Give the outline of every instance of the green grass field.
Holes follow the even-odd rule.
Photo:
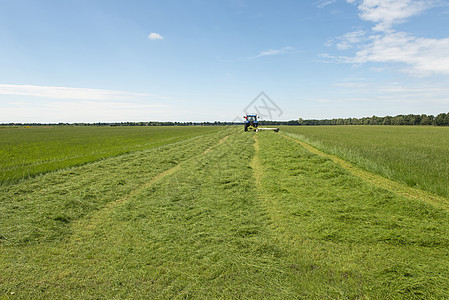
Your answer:
[[[171,143],[187,138],[217,131],[215,127],[174,127],[112,127],[70,126],[64,127],[58,126],[50,127],[36,127],[28,128],[0,127],[0,183],[15,181],[51,171],[82,164],[121,154]]]
[[[358,165],[367,170],[395,180],[445,197],[449,197],[449,128],[445,127],[417,126],[294,126],[286,126],[281,129],[292,137],[305,141],[323,151],[333,154]]]
[[[244,133],[241,127],[222,127],[215,131],[181,139],[174,143],[139,150],[81,165],[62,169],[0,187],[0,298],[111,298],[204,299],[227,298],[324,299],[449,299],[449,212],[417,199],[404,197],[366,182],[352,175],[329,159],[310,153],[298,143],[274,132]]]

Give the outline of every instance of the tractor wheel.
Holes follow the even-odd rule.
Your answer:
[[[248,131],[248,127],[245,123],[244,130],[246,133]]]

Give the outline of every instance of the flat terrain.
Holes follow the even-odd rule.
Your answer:
[[[51,126],[43,127],[37,126],[29,128],[0,127],[0,184],[13,181],[64,168],[78,165],[113,156],[176,142],[183,139],[217,131],[214,127],[185,126],[155,127],[128,127],[68,126]]]
[[[274,132],[244,133],[241,127],[221,127],[215,131],[181,138],[174,143],[145,148],[80,165],[71,167],[0,186],[0,297],[29,298],[233,298],[323,299],[396,299],[449,298],[449,211],[417,197],[400,194],[367,181],[327,157],[314,153],[296,140],[294,135]]]
[[[423,126],[285,126],[281,129],[290,136],[304,141],[328,153],[334,154],[367,170],[403,183],[410,186],[419,188],[449,198],[449,127]]]

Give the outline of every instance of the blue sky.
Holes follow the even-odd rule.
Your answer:
[[[296,119],[378,116],[414,113],[436,114],[449,111],[449,3],[444,0],[315,0],[310,1],[190,0],[145,1],[141,0],[0,0],[0,122],[99,122],[159,120],[164,121],[231,121],[242,117],[244,108],[253,103],[249,110],[264,112],[264,99],[253,100],[263,91],[280,110],[272,112],[271,119],[285,120]]]

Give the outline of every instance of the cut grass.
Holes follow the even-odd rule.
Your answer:
[[[69,233],[71,223],[117,199],[126,195],[147,182],[155,176],[187,159],[199,154],[215,144],[218,140],[236,129],[227,129],[216,133],[193,138],[189,140],[135,152],[78,167],[71,168],[44,175],[10,186],[0,187],[0,194],[0,244],[24,244],[44,241],[59,240],[62,235]]]
[[[51,191],[47,184],[72,171],[53,189],[69,191],[67,199],[87,188],[97,186],[100,196],[92,198],[96,206],[86,209],[62,225],[65,230],[37,236],[28,241],[13,238],[0,242],[0,295],[13,295],[18,298],[187,298],[212,299],[216,298],[339,299],[393,299],[448,298],[449,294],[449,214],[422,201],[405,198],[375,187],[351,175],[330,160],[311,154],[295,142],[270,132],[240,133],[222,139],[237,129],[229,130],[181,142],[175,147],[167,146],[112,158],[84,166],[56,172],[26,181],[33,184],[33,197],[20,198],[21,190],[28,187],[24,180],[6,192],[12,200],[0,214],[22,210],[29,205],[38,209],[30,209],[0,226],[11,228],[9,237],[45,227],[47,223],[29,222],[25,217],[27,212],[37,220],[52,212],[54,204],[67,198],[61,197],[46,205],[45,191]],[[114,195],[117,185],[99,179],[115,173],[117,180],[125,180]],[[89,177],[91,173],[97,175],[79,183],[82,173]]]
[[[385,189],[394,193],[413,199],[417,199],[428,203],[445,210],[449,212],[449,203],[448,199],[422,190],[407,186],[398,182],[388,179],[384,177],[364,170],[347,161],[344,160],[336,156],[329,154],[323,152],[306,143],[288,136],[281,133],[281,135],[298,143],[307,150],[312,153],[331,160],[346,170],[353,175],[358,177],[363,180],[383,189]]]
[[[0,185],[37,175],[122,154],[172,143],[196,136],[216,132],[222,128],[215,127],[184,126],[154,127],[132,127],[58,126],[52,127],[14,128],[4,128],[0,130]]]
[[[287,126],[283,126],[282,131],[290,136],[308,143],[317,148],[327,153],[336,155],[357,165],[368,171],[373,172],[413,187],[419,188],[444,197],[449,198],[449,128],[424,126]]]
[[[448,272],[449,214],[445,211],[434,207],[417,199],[408,199],[365,183],[356,177],[352,176],[329,160],[309,153],[296,143],[273,134],[260,136],[260,159],[264,174],[262,178],[261,193],[272,219],[275,230],[282,236],[296,246],[298,257],[313,258],[312,264],[315,271],[308,274],[309,278],[299,283],[311,298],[373,298],[377,299],[412,298],[449,298]]]

